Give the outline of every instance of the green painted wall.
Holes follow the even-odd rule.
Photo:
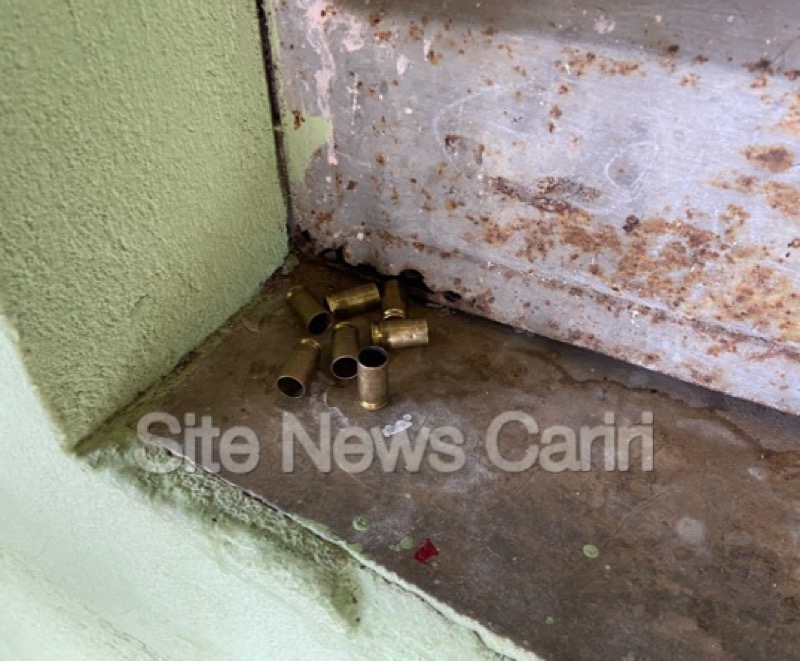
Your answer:
[[[285,210],[279,187],[254,1],[235,0],[207,3],[180,0],[113,2],[106,0],[74,0],[54,3],[41,0],[0,0],[0,57],[3,160],[0,175],[0,303],[19,333],[24,362],[71,445],[162,373],[248,299],[286,254]]]

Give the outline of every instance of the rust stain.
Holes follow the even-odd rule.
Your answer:
[[[551,108],[549,112],[550,117],[554,119],[558,119],[562,117],[563,113],[560,107],[555,103]]]
[[[709,314],[719,322],[748,322],[760,331],[786,338],[793,332],[792,316],[797,314],[798,293],[793,282],[767,264],[756,264],[743,268],[742,263],[748,259],[746,246],[741,248],[728,242],[749,216],[746,211],[732,205],[721,220],[731,224],[722,236],[681,223],[659,219],[643,220],[641,230],[632,236],[614,277],[614,281],[628,290],[638,291],[640,295],[670,303],[684,314],[701,318]],[[672,237],[652,256],[654,236]],[[720,268],[723,252],[729,266]],[[670,264],[670,269],[664,269],[663,264]],[[710,282],[716,283],[713,287],[707,286]]]
[[[690,207],[685,210],[686,219],[690,220],[708,218],[708,214],[704,211],[696,209]],[[669,213],[671,209],[668,205],[665,209],[665,213]]]
[[[800,332],[793,322],[800,310],[800,293],[794,285],[767,265],[756,264],[729,273],[732,277],[712,271],[696,276],[703,283],[714,282],[699,300],[673,307],[683,324],[688,324],[712,345],[705,349],[710,356],[737,353],[739,343],[753,339],[733,328],[721,329],[714,321],[748,321],[764,332],[777,331],[780,340],[799,341]],[[691,227],[681,221],[661,218],[650,218],[641,221],[642,230],[633,236],[619,235],[621,263],[636,256],[626,247],[641,235],[650,236],[651,243],[643,246],[649,253],[654,247],[652,241],[661,241],[667,231],[682,246],[675,249],[675,254],[685,259],[687,247],[706,248],[722,239],[713,233]],[[640,314],[651,318],[653,324],[667,322],[675,314],[670,310],[654,310],[648,306],[621,301],[616,297],[576,287],[566,289],[571,296],[591,297],[598,303],[627,315],[634,309]],[[495,301],[494,290],[490,288],[476,294],[463,287],[459,278],[453,278],[454,290],[475,309],[486,313],[491,312]],[[540,219],[521,219],[506,228],[513,232],[528,232],[527,240],[542,239],[543,232],[553,223]],[[558,219],[567,226],[575,228],[579,224],[597,240],[608,228],[596,233],[597,225],[588,214],[568,212]],[[689,365],[683,365],[684,372],[700,383],[720,386],[727,376],[721,371],[709,370],[696,371]],[[571,341],[584,346],[601,348],[598,338],[591,332],[579,329],[562,328]],[[446,260],[462,256],[458,250],[444,250],[425,244],[415,238],[406,245]],[[658,355],[626,347],[623,353],[629,360],[657,367],[661,359]],[[384,231],[368,232],[389,246],[402,245],[407,241]],[[737,224],[747,218],[748,213],[739,207],[728,209],[727,215]],[[526,276],[521,271],[498,266],[505,281]],[[677,277],[665,280],[663,294],[680,286],[682,274]],[[761,357],[765,360],[787,352],[775,346]],[[590,273],[613,282],[616,273],[606,277],[600,268],[588,268]],[[704,306],[713,313],[710,317],[685,316],[701,310]],[[650,265],[663,272],[663,261],[651,255]],[[494,221],[487,217],[480,218],[488,228]],[[640,264],[640,271],[647,272],[647,262]],[[550,305],[546,298],[542,304]],[[694,291],[703,290],[695,286]]]
[[[641,296],[661,301],[678,308],[686,301],[693,286],[702,280],[706,264],[720,255],[714,248],[715,234],[682,222],[656,217],[639,221],[635,226],[636,231],[627,233],[624,250],[610,283],[628,291],[635,291]],[[669,268],[664,268],[664,264],[669,264]]]
[[[719,368],[708,370],[708,368],[701,370],[688,363],[686,363],[681,366],[684,371],[689,374],[691,380],[699,384],[703,384],[707,386],[715,386],[718,388],[723,388],[726,381],[724,373]]]
[[[574,224],[565,224],[559,231],[562,242],[579,250],[586,254],[598,254],[604,251],[618,252],[621,247],[620,239],[615,229],[609,225],[597,225],[593,227],[584,227]]]
[[[409,245],[419,252],[423,252],[437,257],[443,260],[450,260],[461,255],[460,251],[455,249],[451,250],[445,250],[423,242],[418,239],[409,240],[399,237],[391,232],[383,230],[373,230],[364,232],[371,237],[374,237],[382,244],[393,247]]]
[[[485,313],[491,312],[495,298],[491,290],[486,290],[472,300],[472,304],[476,309]]]
[[[507,199],[511,199],[536,208],[543,212],[554,213],[562,213],[573,209],[572,205],[565,200],[552,197],[511,181],[503,177],[496,177],[489,179],[494,191]]]
[[[387,162],[387,158],[384,154],[380,152],[376,152],[374,155],[375,160],[377,164],[384,166]]]
[[[752,146],[745,149],[743,153],[748,160],[775,173],[783,172],[790,168],[794,161],[794,154],[785,147],[779,145],[777,146]]]
[[[514,233],[517,228],[516,226],[506,227],[501,226],[495,219],[485,218],[485,222],[482,234],[483,241],[488,244],[496,246],[505,244]]]
[[[498,50],[502,50],[506,51],[506,53],[509,59],[513,59],[514,53],[512,47],[507,44],[499,44],[497,47]]]
[[[543,212],[559,214],[570,211],[577,211],[574,204],[586,203],[597,200],[601,196],[601,192],[594,188],[585,186],[579,182],[563,177],[546,177],[536,180],[533,186],[528,186],[511,181],[504,177],[495,177],[490,179],[490,184],[494,192],[508,199],[514,200],[533,207]]]
[[[637,216],[633,215],[629,215],[625,220],[623,227],[623,229],[626,233],[630,233],[634,231],[636,227],[640,225],[641,221]]]
[[[738,235],[750,218],[750,213],[740,205],[730,204],[717,215],[722,230],[715,232],[697,227],[689,219],[702,216],[691,209],[686,212],[687,220],[629,215],[619,227],[597,222],[589,212],[555,196],[576,189],[576,183],[554,178],[527,187],[497,176],[491,183],[495,193],[535,208],[541,215],[502,224],[484,217],[481,237],[491,246],[513,246],[516,257],[535,263],[547,258],[559,246],[572,248],[574,252],[561,256],[573,262],[582,257],[603,255],[601,269],[594,260],[582,267],[613,290],[628,292],[674,311],[684,319],[703,319],[707,323],[744,323],[771,338],[790,342],[800,334],[796,321],[800,312],[800,293],[795,282],[769,263],[772,250],[766,246],[754,246],[738,241]],[[754,177],[740,177],[731,187],[760,192],[786,207],[797,202],[798,190],[772,181],[762,185]],[[717,346],[713,351],[730,351],[724,346]]]
[[[569,329],[566,334],[567,341],[574,344],[577,344],[596,351],[601,349],[603,344],[595,334],[590,332],[578,329]]]
[[[292,114],[294,119],[293,122],[294,127],[296,130],[300,128],[305,123],[305,119],[302,112],[299,110],[292,110]]]
[[[754,177],[739,175],[732,181],[715,179],[710,182],[713,186],[726,190],[734,190],[741,193],[750,194],[759,194],[763,196],[769,206],[783,215],[792,218],[800,218],[800,189],[785,183],[772,181],[762,182]]]
[[[540,258],[544,259],[555,246],[555,240],[553,234],[549,232],[546,224],[539,219],[520,219],[517,227],[524,228],[523,241],[523,247],[516,251],[515,256],[519,258],[523,258],[531,263],[535,263]]]
[[[774,70],[772,61],[766,57],[762,57],[757,61],[743,64],[750,73],[761,73],[770,75],[774,75]]]
[[[321,228],[323,226],[332,222],[333,218],[333,211],[327,211],[325,212],[313,212],[316,217],[317,226]]]
[[[375,32],[374,37],[375,41],[384,43],[390,41],[393,35],[391,30],[382,30]]]
[[[586,211],[575,209],[565,209],[557,214],[558,222],[554,225],[552,221],[541,217],[520,217],[516,222],[502,225],[484,216],[484,236],[491,245],[503,245],[516,235],[521,237],[522,246],[516,250],[515,255],[530,262],[534,262],[546,258],[556,244],[557,237],[563,245],[568,245],[585,252],[619,249],[619,246],[615,231],[610,227],[595,229],[590,228],[591,216]]]
[[[598,56],[592,51],[583,52],[574,48],[565,48],[566,61],[558,60],[554,63],[560,73],[568,75],[582,76],[590,72],[595,72],[605,76],[626,76],[635,73],[647,75],[640,61],[634,60],[620,60]]]
[[[677,70],[677,66],[676,59],[671,57],[666,57],[658,60],[659,66],[666,71],[671,74]]]
[[[763,185],[764,193],[769,205],[774,209],[785,215],[795,218],[800,218],[800,190],[788,184],[770,181]]]
[[[457,152],[460,145],[466,141],[466,137],[456,134],[446,134],[444,141],[445,147],[448,152],[453,153]]]
[[[566,195],[573,196],[582,202],[589,202],[598,200],[602,195],[601,191],[595,188],[586,186],[581,183],[566,177],[557,177],[549,176],[535,180],[535,188],[538,193],[545,195]]]
[[[442,40],[446,49],[453,51],[458,51],[458,42],[454,38],[447,36],[449,37],[443,37]]]
[[[700,80],[700,76],[695,73],[690,73],[683,76],[680,81],[680,86],[687,87],[696,88]]]
[[[800,136],[800,92],[795,92],[789,96],[788,101],[789,110],[787,114],[784,118],[777,126],[795,136]]]
[[[718,214],[719,220],[723,221],[724,227],[722,238],[729,243],[735,242],[737,233],[745,224],[751,218],[750,213],[740,206],[735,204],[728,204],[725,210]],[[727,242],[722,247],[727,250]]]
[[[438,65],[442,60],[442,56],[441,52],[435,51],[431,48],[428,52],[427,59],[430,63],[434,65]]]
[[[765,264],[757,264],[744,269],[739,269],[738,274],[730,284],[708,292],[708,298],[718,311],[717,319],[731,321],[747,321],[763,332],[774,333],[782,340],[796,341],[798,330],[795,321],[800,310],[800,295],[792,281]]]
[[[723,353],[734,354],[738,354],[738,342],[732,338],[721,338],[717,344],[713,345],[706,350],[707,355],[715,357],[720,355]]]

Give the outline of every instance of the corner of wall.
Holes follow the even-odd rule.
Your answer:
[[[287,251],[286,210],[280,186],[255,4],[250,0],[228,0],[213,9],[182,2],[152,3],[141,1],[112,6],[85,0],[42,7],[26,0],[1,0],[6,19],[0,26],[0,64],[7,93],[0,98],[0,109],[5,119],[5,159],[0,176],[0,281],[6,313],[18,331],[23,360],[49,410],[65,431],[65,443],[71,446],[154,381],[246,301],[281,262]]]

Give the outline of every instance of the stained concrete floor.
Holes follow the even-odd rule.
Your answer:
[[[358,282],[350,275],[305,263],[268,283],[261,300],[240,317],[223,341],[160,406],[181,418],[185,412],[210,415],[222,429],[242,424],[258,432],[263,451],[256,470],[242,475],[223,471],[224,478],[283,511],[320,522],[385,567],[435,597],[544,658],[553,660],[800,659],[800,420],[588,352],[438,307],[416,306],[413,314],[428,316],[431,346],[392,352],[390,364],[391,403],[381,411],[369,412],[359,407],[355,382],[337,383],[321,369],[306,398],[290,401],[274,390],[274,378],[303,330],[282,301],[290,284],[304,283],[320,295]],[[492,419],[508,409],[530,413],[542,429],[555,423],[575,428],[601,425],[606,411],[614,411],[619,425],[638,424],[642,411],[653,411],[654,471],[642,471],[638,451],[633,451],[630,471],[604,472],[602,446],[595,446],[590,471],[551,473],[537,465],[519,473],[501,471],[490,459],[483,439]],[[292,474],[281,470],[283,412],[293,413],[318,444],[319,416],[329,413],[334,434],[344,426],[383,427],[407,420],[411,439],[421,427],[455,426],[465,435],[466,466],[453,473],[437,472],[425,461],[418,472],[382,472],[378,459],[364,473],[320,472],[299,445]],[[520,425],[504,427],[500,448],[507,459],[521,459],[532,440]],[[415,560],[415,548],[428,537],[441,553],[424,564]],[[586,544],[595,545],[600,555],[587,558]],[[353,525],[361,517],[370,522],[363,531]]]

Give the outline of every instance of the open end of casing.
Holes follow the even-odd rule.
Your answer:
[[[366,347],[359,352],[358,357],[358,362],[365,367],[372,368],[377,368],[382,366],[388,362],[388,353],[382,348],[372,346],[374,347]]]
[[[320,312],[309,319],[307,326],[309,333],[316,335],[324,333],[330,326],[332,322],[332,316],[327,312]]]
[[[332,362],[331,367],[331,372],[336,378],[344,380],[354,378],[357,374],[357,360],[351,356],[341,356]]]
[[[279,391],[289,398],[302,398],[305,392],[305,386],[297,379],[290,376],[282,376],[277,379],[276,385]]]

